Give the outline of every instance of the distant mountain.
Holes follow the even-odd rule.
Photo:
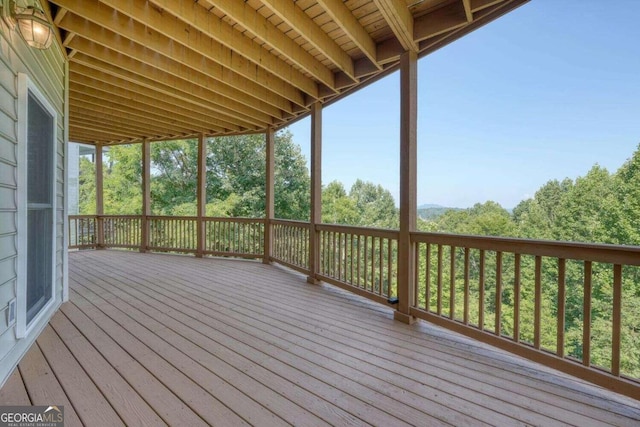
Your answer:
[[[418,205],[418,209],[417,213],[420,218],[424,220],[433,220],[444,214],[446,212],[450,210],[464,210],[460,208],[447,207],[435,204],[424,204],[419,206]]]
[[[434,208],[445,208],[444,206],[436,204],[422,204],[424,205],[419,205],[418,208],[420,210]]]

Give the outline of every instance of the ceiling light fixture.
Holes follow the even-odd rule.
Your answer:
[[[15,0],[2,0],[2,16],[4,20],[10,28],[17,28],[21,36],[29,46],[39,49],[45,49],[49,48],[54,38],[53,27],[40,7],[33,1],[22,2],[19,6]]]

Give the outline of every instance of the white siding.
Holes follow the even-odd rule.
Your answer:
[[[29,48],[14,31],[9,31],[4,23],[0,23],[0,387],[29,348],[47,322],[38,325],[30,336],[20,340],[16,340],[15,325],[8,327],[5,312],[9,301],[16,297],[17,278],[16,273],[17,258],[16,245],[16,191],[26,191],[16,187],[17,101],[17,73],[26,73],[57,111],[58,116],[57,169],[57,212],[56,223],[57,227],[56,280],[56,299],[61,300],[63,279],[64,227],[64,161],[65,151],[64,82],[65,58],[61,47],[56,42],[46,52]]]

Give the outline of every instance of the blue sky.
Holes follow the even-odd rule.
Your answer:
[[[456,207],[468,207],[477,202],[493,200],[508,208],[533,195],[540,186],[552,179],[574,178],[585,174],[596,162],[613,172],[629,158],[640,143],[640,25],[636,22],[640,12],[640,0],[534,0],[512,12],[419,61],[418,204],[431,203]],[[323,185],[338,179],[348,189],[357,178],[380,184],[391,191],[397,202],[399,167],[399,77],[396,73],[324,109],[323,114]],[[309,119],[291,125],[290,130],[309,158]]]

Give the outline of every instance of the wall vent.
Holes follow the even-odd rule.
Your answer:
[[[17,307],[16,300],[15,298],[10,301],[9,302],[7,312],[7,326],[10,327],[15,323],[16,319],[16,315]]]

